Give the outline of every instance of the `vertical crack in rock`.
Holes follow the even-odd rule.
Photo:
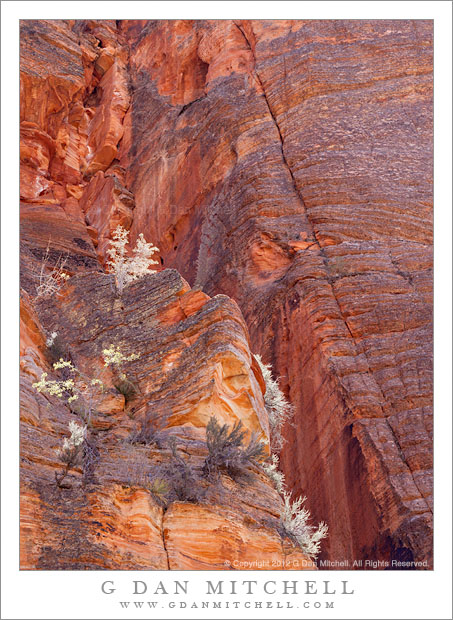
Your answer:
[[[278,132],[280,140],[282,157],[285,164],[291,177],[295,191],[297,194],[305,210],[305,204],[302,195],[297,186],[295,178],[286,157],[284,149],[284,142],[282,134],[276,117],[269,102],[264,86],[256,66],[256,58],[251,45],[243,28],[236,22],[233,22],[242,34],[253,58],[254,62],[254,75],[261,89],[270,115]],[[316,240],[316,232],[313,230],[315,238]]]
[[[256,58],[247,36],[242,27],[234,21],[236,26],[241,32],[254,59],[254,73],[259,84],[270,115],[278,132],[280,140],[282,159],[291,177],[294,189],[304,209],[308,221],[310,222],[314,238],[322,256],[324,264],[327,266],[328,261],[323,247],[318,238],[316,230],[310,219],[310,215],[307,209],[301,192],[297,185],[296,180],[285,154],[284,145],[284,140],[276,117],[269,102],[263,83],[256,66]],[[326,274],[326,279],[330,286],[331,291],[345,326],[356,347],[358,348],[358,344],[354,336],[346,318],[341,308],[339,301],[331,280]],[[378,389],[380,390],[370,369],[368,365],[368,373]]]
[[[165,519],[167,511],[167,509],[163,509],[162,517],[161,522],[161,531],[163,547],[166,557],[167,566],[167,570],[171,570],[169,556],[166,544],[165,529]]]
[[[257,68],[256,58],[251,44],[242,26],[235,21],[233,22],[241,33],[254,60],[254,75],[263,95],[270,116],[277,130],[280,139],[282,159],[291,177],[294,189],[306,213],[307,219],[310,223],[314,238],[322,256],[326,269],[328,264],[328,258],[323,247],[320,242],[315,228],[312,222],[301,191],[298,186],[294,175],[285,153],[284,140],[276,115],[273,110],[268,98],[264,84]],[[384,402],[385,396],[380,385],[377,382],[371,370],[369,357],[366,348],[360,346],[355,337],[341,307],[336,291],[331,279],[326,274],[326,278],[344,324],[351,338],[358,353],[362,353],[367,361],[367,373],[379,392]],[[391,425],[388,419],[385,419],[393,435],[400,454],[400,458],[407,468],[416,487],[420,494],[420,498],[424,501],[428,511],[432,512],[424,497],[420,488],[415,479],[414,473],[411,468],[406,456],[400,445]],[[405,277],[396,266],[392,256],[390,256],[391,261],[397,273]],[[406,275],[406,279],[409,279],[413,289],[415,292],[415,288],[412,281]],[[385,418],[384,413],[381,406],[381,410]],[[285,66],[285,76],[286,74],[286,63]]]
[[[425,186],[426,199],[415,216],[411,197],[397,205],[402,227],[396,226],[386,243],[386,230],[378,223],[370,232],[360,228],[374,222],[369,201],[354,233],[344,229],[360,211],[354,208],[354,175],[345,174],[346,198],[326,227],[323,222],[330,217],[329,194],[339,193],[327,162],[317,186],[306,176],[309,166],[316,164],[309,134],[301,130],[297,147],[285,121],[291,117],[294,88],[300,87],[312,65],[293,74],[292,55],[302,46],[317,46],[308,35],[291,33],[292,40],[276,45],[272,32],[260,40],[260,22],[228,21],[216,27],[221,41],[230,33],[244,57],[236,64],[224,56],[217,77],[230,76],[218,102],[227,101],[241,72],[250,97],[238,106],[247,113],[249,104],[257,120],[262,121],[261,142],[254,152],[269,145],[272,161],[290,204],[279,202],[285,221],[302,222],[307,245],[298,238],[282,259],[269,262],[272,273],[279,268],[278,290],[266,282],[255,305],[239,296],[257,350],[265,349],[280,374],[285,375],[302,424],[282,458],[292,487],[306,486],[315,517],[324,518],[332,527],[326,554],[348,553],[354,546],[364,553],[388,553],[388,543],[397,551],[402,537],[413,551],[430,557],[430,461],[429,355],[422,341],[429,323],[429,236],[423,228],[429,216],[429,178]],[[195,262],[195,251],[202,247],[196,231],[202,227],[199,207],[207,187],[214,198],[218,195],[218,182],[236,166],[238,153],[221,146],[230,142],[214,130],[219,116],[210,116],[208,127],[200,121],[211,101],[201,102],[203,72],[193,68],[200,33],[213,32],[205,23],[167,22],[146,31],[143,50],[124,41],[135,41],[143,26],[101,21],[36,23],[37,40],[24,37],[23,100],[26,111],[21,127],[26,157],[21,165],[23,287],[36,294],[29,272],[41,260],[50,234],[60,245],[52,250],[56,259],[61,247],[69,253],[69,268],[71,274],[98,268],[103,261],[108,237],[117,223],[132,229],[131,236],[156,230],[169,236],[165,256],[166,267]],[[206,412],[201,406],[189,411],[186,404],[203,400],[204,374],[209,374],[215,358],[206,360],[211,317],[221,336],[240,353],[226,358],[223,350],[216,353],[227,370],[250,352],[241,333],[236,335],[237,308],[174,283],[169,269],[154,279],[152,293],[138,284],[133,285],[140,298],[131,297],[121,310],[98,276],[86,274],[70,277],[61,306],[53,309],[42,325],[64,336],[81,365],[96,363],[100,346],[108,346],[115,336],[122,345],[145,351],[140,381],[146,384],[146,405],[158,409],[170,401],[174,422],[181,425],[189,413],[196,421],[194,428],[203,428]],[[132,520],[133,535],[120,528],[115,532],[117,516],[123,510],[127,526],[129,492],[118,491],[118,508],[110,505],[111,490],[103,486],[107,481],[126,482],[120,464],[135,466],[141,450],[116,439],[123,439],[139,421],[144,403],[121,404],[111,394],[107,412],[99,417],[103,455],[97,468],[100,484],[91,497],[94,506],[86,527],[108,546],[94,544],[92,549],[69,538],[73,526],[69,516],[59,524],[43,508],[43,525],[38,537],[37,494],[25,491],[21,513],[26,567],[35,567],[35,551],[42,550],[42,561],[52,569],[59,527],[69,530],[62,536],[78,553],[86,550],[85,567],[148,567],[149,562],[173,570],[209,561],[218,567],[227,547],[221,547],[214,561],[211,552],[230,532],[223,505],[212,510],[204,523],[199,508],[153,516],[151,531]],[[62,437],[67,436],[68,412],[42,406],[30,386],[48,362],[39,360],[36,334],[28,338],[24,359],[25,389],[21,395],[22,480],[35,482],[56,468],[54,449]],[[146,97],[138,102],[131,81],[135,79],[135,61],[153,60],[164,39],[167,53],[156,65],[170,70],[161,86],[173,87],[173,70],[186,53],[189,84],[180,84],[184,96],[177,98],[169,118],[164,104],[150,108]],[[429,49],[429,36],[412,58],[411,38],[398,25],[397,49],[409,50],[402,95],[408,94],[415,113],[429,108],[429,84],[421,83],[419,90],[410,77],[432,71],[423,50]],[[379,126],[381,115],[397,110],[391,119],[403,133],[396,146],[405,145],[404,125],[410,122],[418,130],[424,122],[422,113],[415,126],[410,115],[402,122],[399,110],[407,114],[396,89],[378,85],[378,97],[389,94],[391,99],[378,99],[376,107],[361,109],[356,116],[346,108],[326,110],[327,122],[339,113],[359,125],[369,113]],[[359,89],[395,76],[395,32],[377,44],[390,69],[384,74],[363,52],[360,27],[352,26],[359,35],[348,48],[354,60],[358,55],[372,77],[359,83],[346,83],[345,90]],[[249,208],[241,195],[225,223],[222,209],[209,215],[213,218],[211,239],[214,245],[223,232],[227,252],[241,244],[237,209]],[[221,247],[211,270],[212,293],[225,292],[234,297],[243,275],[216,265],[222,262]],[[175,198],[175,224],[164,216],[153,221],[147,200],[154,183]],[[395,202],[415,180],[419,189],[421,155],[408,153],[408,178],[400,194],[392,194],[392,184],[377,193],[377,205]],[[149,183],[133,169],[145,165],[155,139],[165,131],[163,169],[148,168]],[[330,74],[341,50],[343,35],[327,33],[330,49],[327,70],[322,73],[328,89],[339,80]],[[235,524],[246,509],[262,516],[263,509],[242,497],[235,509]],[[396,281],[395,289],[387,289],[385,282],[370,300],[364,298],[387,272]],[[206,171],[206,184],[198,176],[209,156],[224,157],[213,170]],[[233,410],[253,426],[249,404],[242,402]],[[35,76],[34,56],[27,49],[37,47],[46,62]],[[267,484],[254,490],[266,498],[266,506],[277,501]],[[175,33],[187,35],[188,49],[174,49]],[[151,110],[160,131],[148,131],[145,122]],[[296,290],[296,284],[313,267],[309,286]],[[360,144],[352,140],[349,160],[356,164]],[[429,155],[429,135],[425,126],[420,145]],[[348,239],[353,238],[356,259],[348,263]],[[411,320],[411,301],[426,306]],[[266,544],[278,554],[283,545],[266,537]],[[222,397],[215,405],[222,416],[223,381],[217,381]],[[274,222],[277,244],[285,224]],[[181,116],[174,135],[166,124]],[[361,321],[363,306],[377,314]],[[372,170],[369,183],[375,183],[383,169]],[[323,124],[313,130],[324,138],[329,135]],[[300,482],[289,472],[293,458]],[[372,237],[370,257],[367,264],[366,240]],[[307,118],[317,120],[316,101]],[[49,508],[58,516],[64,509],[57,504]],[[301,357],[311,346],[313,361]],[[280,74],[275,82],[268,60]],[[59,109],[49,115],[48,99]],[[232,121],[232,137],[242,132]],[[228,374],[228,378],[246,376],[242,371]],[[249,528],[244,526],[244,540],[251,540]],[[58,565],[71,566],[66,554]],[[373,185],[359,188],[361,198]],[[330,143],[315,146],[324,153]],[[413,519],[427,522],[412,528]],[[196,538],[196,552],[187,552]],[[137,494],[138,503],[145,501],[143,492]],[[307,61],[326,62],[315,55]],[[306,376],[298,376],[298,361]],[[360,526],[369,516],[370,528]],[[160,282],[159,295],[155,295],[155,282]],[[196,122],[201,130],[192,138]],[[185,195],[172,186],[185,187]],[[325,38],[321,22],[318,35]],[[30,93],[42,92],[34,101]],[[282,298],[285,307],[275,310]],[[146,81],[146,63],[143,65],[143,79]],[[256,199],[252,186],[249,199]]]

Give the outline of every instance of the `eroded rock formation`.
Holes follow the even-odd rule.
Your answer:
[[[36,314],[30,309],[29,300],[24,296],[23,328],[22,471],[22,568],[223,569],[227,560],[231,563],[267,561],[266,567],[285,568],[285,557],[295,554],[302,567],[312,565],[309,559],[282,539],[277,530],[282,500],[258,465],[251,482],[206,484],[206,502],[199,504],[172,503],[166,511],[144,484],[152,467],[170,457],[170,437],[175,438],[178,451],[193,466],[206,458],[205,428],[212,414],[228,425],[240,420],[249,434],[256,432],[265,440],[268,436],[268,423],[261,389],[249,348],[247,330],[237,305],[222,294],[213,298],[191,289],[175,270],[165,270],[127,287],[119,299],[110,276],[95,273],[75,275],[57,296],[40,298],[35,302]],[[107,387],[92,418],[91,432],[96,458],[89,480],[84,469],[77,466],[61,489],[56,486],[54,474],[61,466],[55,453],[75,414],[56,397],[36,393],[31,386],[61,353],[89,377],[98,377],[103,369],[102,351],[114,343],[124,351],[140,351],[140,358],[127,369],[139,393],[129,401],[113,387],[114,379],[103,379]],[[130,436],[148,413],[166,433],[166,441],[160,446],[131,443]],[[39,337],[39,324],[58,333],[58,340],[49,349]]]
[[[87,491],[77,479],[70,490],[54,489],[55,448],[61,441],[71,414],[36,396],[30,385],[49,362],[44,341],[49,330],[58,330],[77,363],[90,368],[100,363],[99,349],[113,337],[143,351],[139,382],[147,397],[136,403],[138,420],[149,403],[164,416],[164,401],[172,412],[168,424],[192,459],[202,458],[201,439],[208,412],[243,421],[248,429],[268,433],[257,369],[252,367],[251,352],[260,353],[278,375],[295,410],[294,426],[288,425],[281,460],[290,488],[305,495],[315,521],[326,520],[330,530],[321,557],[333,560],[390,559],[432,561],[432,226],[432,23],[427,21],[23,21],[21,42],[21,225],[23,309],[22,483],[23,561],[27,568],[214,568],[248,551],[251,559],[259,548],[280,564],[288,551],[272,527],[278,498],[266,479],[256,474],[256,482],[239,501],[230,488],[206,506],[175,504],[164,514],[143,489],[125,486],[123,464],[142,459],[123,440],[134,425],[122,403],[110,404],[98,421],[101,460],[96,473],[99,485]],[[171,269],[128,288],[124,300],[117,301],[103,272],[108,238],[118,223],[130,229],[133,241],[141,231],[160,248],[162,267]],[[37,276],[47,246],[51,262],[64,254],[70,279],[61,298],[35,301]],[[152,451],[143,458],[159,460]]]

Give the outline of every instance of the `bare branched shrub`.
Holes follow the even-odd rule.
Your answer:
[[[83,445],[82,461],[83,469],[83,479],[85,483],[89,483],[94,481],[94,476],[95,470],[100,458],[100,454],[95,441],[92,437],[86,436]]]
[[[328,528],[324,522],[320,523],[317,528],[309,524],[310,514],[308,510],[301,506],[306,501],[306,497],[300,497],[294,501],[291,500],[291,493],[286,491],[286,487],[284,474],[278,470],[279,459],[277,455],[273,454],[271,458],[271,462],[266,462],[262,464],[262,468],[271,481],[278,492],[282,497],[284,504],[280,517],[278,528],[280,535],[289,537],[297,545],[310,557],[314,559],[318,554],[320,550],[320,541],[327,536]]]
[[[271,458],[271,462],[264,462],[262,465],[264,471],[269,478],[272,482],[276,490],[283,496],[285,489],[285,477],[283,473],[278,470],[279,459],[276,454],[272,454]]]
[[[165,506],[174,501],[178,501],[196,503],[203,501],[206,493],[202,478],[198,470],[178,454],[176,440],[170,441],[171,449],[171,456],[169,460],[158,465],[150,472],[148,488],[163,505]]]
[[[252,435],[248,444],[244,446],[245,432],[241,421],[235,423],[231,430],[226,424],[220,425],[214,415],[209,421],[206,430],[207,447],[209,453],[204,464],[203,471],[206,477],[210,478],[217,477],[222,470],[235,480],[247,474],[247,468],[253,462],[260,462],[265,456],[265,447],[263,443],[259,441],[257,434]]]
[[[260,356],[254,355],[260,367],[265,382],[266,388],[264,399],[266,410],[268,414],[270,430],[270,444],[272,450],[279,452],[284,444],[284,439],[282,435],[282,429],[285,423],[293,417],[293,409],[280,389],[278,382],[272,377],[271,366],[264,364]]]
[[[132,488],[136,487],[149,489],[149,485],[150,483],[148,467],[144,461],[140,461],[139,463],[128,464],[125,470],[123,477],[123,486]]]
[[[159,420],[155,417],[154,418],[149,410],[143,418],[136,429],[131,432],[129,436],[128,441],[133,444],[151,445],[153,444],[162,449],[165,439],[165,432],[162,428],[168,416],[165,416],[163,419]]]
[[[280,519],[280,533],[287,536],[294,542],[299,545],[303,552],[307,554],[311,558],[315,559],[320,551],[321,540],[325,538],[328,534],[328,526],[323,522],[319,523],[317,528],[309,524],[310,514],[308,510],[302,507],[303,503],[306,501],[306,497],[300,497],[296,500],[292,502],[290,493],[284,492],[283,496],[284,502],[284,507]]]
[[[119,294],[121,295],[125,286],[131,282],[148,274],[156,272],[150,268],[154,264],[159,264],[152,257],[155,252],[160,250],[151,243],[147,243],[142,233],[140,233],[135,246],[132,257],[127,255],[126,246],[129,242],[129,231],[125,230],[120,224],[113,233],[113,238],[110,242],[111,247],[106,251],[110,258],[107,263],[115,277],[115,281]]]
[[[69,422],[69,429],[71,433],[69,439],[65,437],[62,448],[57,449],[57,455],[65,466],[63,470],[58,475],[55,471],[55,477],[58,487],[61,487],[64,479],[67,475],[70,469],[80,464],[87,430],[85,426],[81,426],[74,422]]]
[[[206,484],[199,469],[179,454],[175,438],[169,439],[170,453],[163,462],[150,467],[143,461],[127,468],[125,483],[130,487],[136,487],[145,489],[152,493],[153,497],[162,507],[167,508],[172,502],[177,501],[196,503],[202,502],[206,494]]]
[[[50,240],[45,254],[42,260],[39,274],[33,274],[38,281],[36,291],[38,297],[52,296],[58,293],[60,289],[70,276],[64,270],[67,259],[60,255],[56,263],[52,266],[49,265],[50,253]]]

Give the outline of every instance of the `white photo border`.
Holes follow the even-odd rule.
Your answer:
[[[2,618],[182,618],[339,618],[451,618],[451,391],[451,257],[452,239],[451,142],[452,8],[450,2],[296,2],[243,1],[239,2],[133,2],[100,1],[72,2],[27,2],[3,1],[1,5],[2,19],[2,245],[2,579]],[[229,19],[233,16],[245,19],[434,19],[435,77],[435,158],[434,162],[435,300],[434,346],[435,356],[434,422],[435,486],[435,550],[434,571],[324,571],[316,572],[252,571],[152,571],[19,571],[19,530],[18,415],[19,259],[19,19],[175,19]],[[299,581],[304,593],[307,580],[315,580],[319,592],[328,580],[338,593],[331,597],[313,595],[254,596],[243,594],[233,598],[243,606],[215,609],[190,608],[190,603],[214,600],[205,593],[208,582],[254,580],[260,593],[265,581],[276,581],[280,591],[284,581]],[[189,582],[190,594],[150,596],[140,598],[159,601],[156,609],[121,608],[118,601],[135,599],[130,595],[133,580],[156,584],[161,580],[170,590],[174,581]],[[113,580],[117,590],[111,594],[101,593],[101,583]],[[315,607],[315,601],[334,600],[334,608]],[[275,603],[278,598],[283,608],[265,608],[266,600]],[[351,595],[341,595],[342,581],[348,581],[346,588],[355,592]],[[245,607],[254,600],[262,600],[262,608]],[[232,596],[222,596],[222,602],[233,601]],[[303,607],[303,601],[310,601],[311,607]],[[177,606],[182,601],[186,602],[187,608]],[[176,607],[169,607],[169,601],[175,601]]]

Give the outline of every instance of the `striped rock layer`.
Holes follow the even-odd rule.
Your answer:
[[[198,467],[205,457],[204,430],[210,414],[230,423],[240,419],[248,431],[269,436],[261,374],[251,353],[259,353],[274,372],[295,410],[293,425],[286,425],[281,464],[291,491],[305,495],[315,522],[325,520],[330,528],[319,558],[339,561],[360,559],[418,561],[432,567],[432,23],[428,21],[243,21],[160,21],[69,20],[21,22],[21,73],[22,445],[22,560],[24,568],[224,568],[240,559],[269,562],[264,568],[288,568],[311,564],[275,529],[282,500],[258,468],[243,489],[226,479],[203,504],[175,502],[165,511],[137,479],[137,470],[167,458],[169,451],[129,444],[126,437],[150,408],[177,440],[181,455]],[[114,390],[108,393],[94,423],[99,457],[94,481],[83,483],[81,471],[71,472],[69,489],[55,489],[56,450],[75,414],[30,388],[51,362],[44,339],[57,330],[64,350],[86,371],[101,367],[100,350],[113,342],[142,355],[132,368],[142,393],[126,404]],[[141,232],[160,248],[161,272],[129,286],[120,300],[104,272],[109,237],[119,223],[130,231],[133,242]],[[64,255],[71,278],[57,297],[36,299],[36,278],[47,250],[51,264]]]

